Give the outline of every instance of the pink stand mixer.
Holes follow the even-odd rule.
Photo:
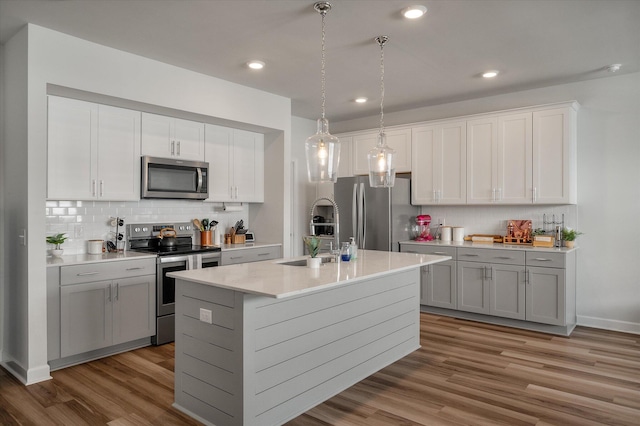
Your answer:
[[[414,241],[432,241],[433,237],[430,232],[430,228],[431,216],[429,215],[418,215],[416,218],[416,222],[418,229],[419,234]]]

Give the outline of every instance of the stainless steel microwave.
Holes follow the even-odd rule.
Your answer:
[[[146,156],[142,156],[141,161],[141,198],[187,199],[202,200],[208,198],[208,172],[209,166],[207,162],[188,161]]]

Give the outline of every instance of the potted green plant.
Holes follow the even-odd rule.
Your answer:
[[[303,239],[309,253],[310,257],[307,261],[307,266],[311,268],[319,268],[321,263],[321,259],[317,257],[320,249],[320,239],[315,236],[304,236]]]
[[[565,243],[566,248],[573,248],[575,243],[575,238],[576,240],[577,236],[582,235],[582,232],[577,231],[570,228],[563,228],[562,231],[562,239]]]
[[[64,233],[60,233],[46,237],[46,242],[55,246],[55,248],[51,250],[51,255],[58,257],[63,255],[63,249],[59,246],[64,243],[68,237],[66,237]]]

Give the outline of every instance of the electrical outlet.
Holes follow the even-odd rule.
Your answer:
[[[440,226],[445,226],[445,218],[437,218],[436,221],[436,225],[442,227]]]
[[[199,316],[200,321],[210,324],[212,324],[212,311],[207,309],[201,308],[200,307]]]
[[[84,227],[81,225],[76,225],[74,229],[74,238],[79,239],[84,237]]]

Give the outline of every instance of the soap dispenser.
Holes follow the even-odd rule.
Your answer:
[[[352,261],[357,259],[358,246],[357,245],[354,237],[350,237],[350,250],[351,250],[350,254],[350,258]]]

